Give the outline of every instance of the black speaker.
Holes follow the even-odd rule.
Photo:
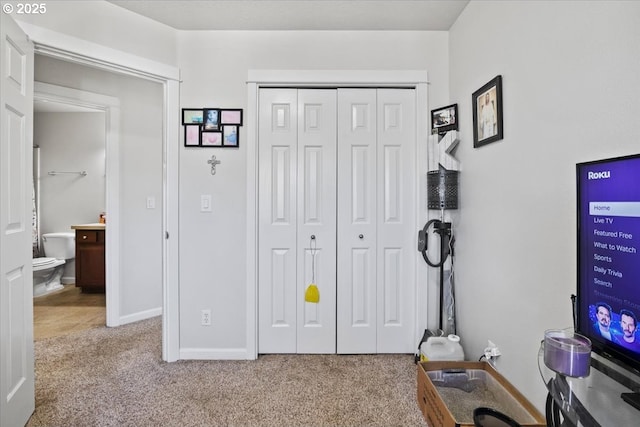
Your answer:
[[[458,179],[459,171],[448,170],[440,166],[439,170],[427,172],[427,205],[428,209],[458,209]]]

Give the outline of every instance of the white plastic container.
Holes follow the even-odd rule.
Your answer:
[[[464,353],[461,345],[460,344],[460,337],[453,334],[451,334],[446,337],[429,337],[420,347],[420,361],[464,361]]]

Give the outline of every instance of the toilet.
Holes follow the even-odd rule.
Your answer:
[[[61,281],[66,260],[75,259],[75,234],[71,232],[61,232],[57,233],[46,233],[42,235],[42,243],[45,257],[33,258],[33,269],[34,297],[44,295],[63,288]]]

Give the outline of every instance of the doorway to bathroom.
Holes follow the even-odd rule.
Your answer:
[[[34,184],[33,257],[47,260],[61,255],[51,251],[51,242],[60,239],[74,239],[74,231],[71,226],[88,223],[98,223],[106,210],[106,120],[108,105],[116,103],[117,99],[92,99],[90,93],[40,83],[36,83],[36,92],[34,98],[33,179]],[[82,330],[106,325],[106,292],[87,293],[77,286],[75,250],[71,247],[64,259],[66,263],[56,268],[45,268],[36,272],[34,266],[34,339],[50,338]]]
[[[118,120],[107,120],[106,163],[107,176],[106,203],[107,220],[106,229],[106,286],[107,326],[118,326],[161,315],[163,319],[162,342],[162,360],[173,361],[178,359],[178,245],[177,201],[178,187],[177,171],[179,125],[175,118],[179,113],[178,88],[179,69],[95,44],[88,52],[83,41],[71,38],[57,37],[56,33],[34,27],[29,29],[29,36],[34,42],[35,57],[33,75],[33,81],[115,97],[120,103],[118,107],[110,109]]]
[[[163,88],[160,83],[132,76],[120,74],[36,53],[34,78],[36,82],[35,93],[47,93],[48,99],[102,111],[105,117],[102,126],[105,150],[96,151],[82,161],[95,169],[94,173],[87,169],[87,175],[59,176],[48,177],[49,170],[42,172],[50,182],[66,178],[77,186],[92,176],[102,179],[103,184],[95,183],[93,187],[103,186],[102,206],[95,203],[90,207],[80,207],[65,218],[67,228],[98,223],[101,212],[106,212],[105,236],[104,241],[106,284],[106,326],[118,326],[162,314],[163,252],[164,165],[163,160]],[[83,126],[88,126],[94,113],[75,113],[70,116],[87,116],[86,123],[70,124],[60,143],[73,146],[73,139],[77,136],[79,145],[92,145],[88,140],[88,131],[83,131]],[[65,171],[82,173],[87,168],[75,160]],[[92,149],[81,147],[88,152]]]
[[[33,178],[34,187],[33,243],[33,256],[47,259],[60,254],[50,253],[52,234],[67,235],[73,240],[75,231],[70,227],[90,223],[99,223],[106,210],[107,163],[106,159],[107,121],[114,114],[109,110],[118,106],[118,99],[36,81],[34,99]],[[58,336],[84,329],[107,325],[107,304],[105,292],[87,293],[77,286],[75,252],[72,248],[61,266],[36,272],[34,266],[34,336],[35,340]]]

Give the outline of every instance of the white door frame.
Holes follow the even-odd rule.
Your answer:
[[[294,87],[298,88],[315,87],[395,87],[414,88],[416,93],[416,171],[419,182],[416,186],[416,199],[415,226],[416,232],[428,215],[426,203],[426,174],[428,170],[427,158],[429,130],[428,111],[428,73],[424,70],[375,71],[369,70],[249,70],[247,82],[248,98],[247,111],[247,243],[246,310],[246,349],[247,358],[255,360],[258,356],[258,223],[258,106],[258,94],[261,87]],[[427,304],[426,269],[416,261],[416,327],[414,332],[416,345],[418,340],[418,331],[426,329],[427,321],[426,308]],[[415,255],[417,260],[419,254],[416,249]]]
[[[124,74],[157,82],[162,84],[164,101],[163,122],[163,228],[162,233],[166,236],[163,240],[163,298],[162,359],[171,362],[179,359],[179,302],[178,213],[178,200],[179,128],[179,72],[178,68],[63,34],[27,23],[21,22],[20,25],[34,43],[35,53],[120,74]]]
[[[106,296],[106,325],[110,327],[120,326],[121,322],[119,314],[120,310],[120,260],[119,256],[120,250],[120,215],[119,202],[120,198],[119,171],[119,127],[120,123],[119,99],[109,96],[35,81],[34,89],[34,100],[42,100],[87,108],[105,113],[105,137],[106,177],[105,202],[110,224],[106,229],[106,252],[105,256],[106,276],[105,292]]]

